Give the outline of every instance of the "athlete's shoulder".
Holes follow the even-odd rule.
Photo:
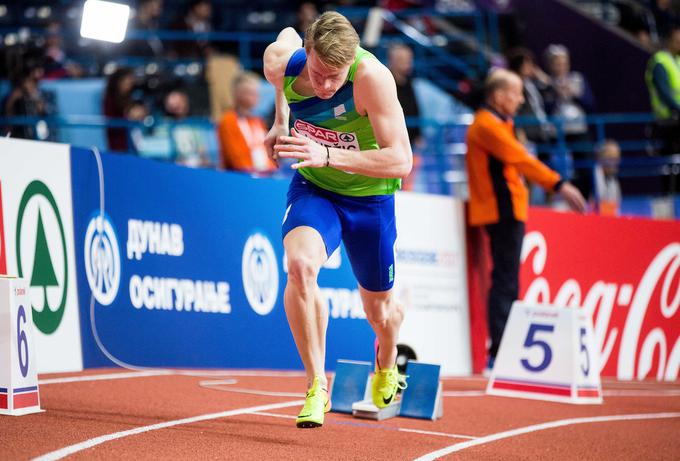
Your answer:
[[[362,95],[362,99],[366,98],[380,97],[385,95],[385,92],[392,92],[396,95],[396,85],[392,74],[387,67],[378,60],[373,58],[368,58],[360,61],[358,65],[354,79],[355,94]]]
[[[270,83],[276,87],[282,85],[285,72],[288,62],[295,51],[299,49],[302,45],[302,41],[300,37],[293,28],[289,27],[279,33],[277,40],[271,43],[266,49],[263,56],[264,72],[265,76]]]
[[[355,80],[368,80],[376,82],[394,81],[392,74],[387,67],[372,55],[364,58],[358,63]]]

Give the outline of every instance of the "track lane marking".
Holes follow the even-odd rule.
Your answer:
[[[171,427],[227,417],[246,414],[259,411],[264,411],[301,405],[304,405],[304,400],[296,400],[287,402],[249,407],[202,415],[159,423],[104,435],[62,448],[33,459],[36,461],[52,461],[61,459],[65,457],[100,444],[130,436],[152,431]]]
[[[160,376],[174,374],[170,371],[164,370],[159,370],[155,371],[141,371],[127,372],[92,375],[76,376],[45,379],[38,380],[39,385],[57,384],[79,382],[106,380],[124,379],[144,377]]]
[[[466,435],[439,432],[389,426],[368,423],[356,422],[348,423],[350,422],[330,421],[327,424],[344,425],[348,425],[391,430],[395,431],[420,434],[427,435],[431,435],[451,438],[476,439],[477,437]],[[291,419],[296,419],[296,416],[284,414],[258,411],[249,414],[280,418]]]
[[[414,461],[431,461],[442,457],[452,453],[457,452],[473,447],[529,433],[566,426],[591,423],[658,419],[676,418],[680,417],[680,412],[668,412],[666,413],[630,414],[593,417],[572,418],[545,423],[537,424],[492,434],[468,441],[455,444],[427,454],[415,459]]]
[[[159,369],[155,370],[130,371],[117,373],[108,373],[96,375],[87,375],[56,378],[50,378],[39,380],[40,385],[56,384],[105,380],[121,379],[170,375],[197,377],[205,378],[214,377],[226,378],[233,377],[278,377],[282,378],[303,377],[305,373],[293,371],[289,372],[285,371],[243,370],[233,370],[229,371],[211,370],[207,371],[195,370],[190,371],[186,370]]]

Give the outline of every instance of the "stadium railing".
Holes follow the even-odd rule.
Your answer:
[[[417,170],[414,189],[418,191],[467,198],[467,175],[465,169],[465,134],[472,121],[471,113],[454,117],[445,123],[434,120],[408,119],[406,124],[421,127],[425,140],[422,146],[414,149],[420,160]],[[35,126],[40,123],[51,128],[53,133],[65,128],[85,128],[102,130],[110,127],[125,128],[129,135],[134,131],[150,134],[160,130],[167,139],[154,138],[157,142],[148,143],[147,149],[138,155],[171,162],[177,160],[177,148],[172,136],[177,128],[191,126],[199,129],[205,138],[209,158],[216,164],[219,155],[214,122],[204,118],[188,118],[180,122],[149,119],[145,122],[135,122],[122,119],[108,119],[102,116],[53,116],[44,118],[34,117],[0,117],[0,126]],[[558,118],[548,119],[555,126],[558,134],[555,143],[542,145],[543,151],[551,152],[548,163],[565,177],[570,177],[574,168],[594,168],[594,152],[599,143],[610,137],[607,133],[618,126],[646,126],[654,120],[651,114],[599,114],[586,117],[586,121],[594,134],[591,142],[567,143],[564,131],[565,120]],[[617,139],[623,153],[619,169],[619,178],[657,178],[680,174],[680,155],[661,157],[653,154],[660,145],[656,140],[644,137],[632,139]],[[575,161],[570,157],[573,150],[593,152],[591,159]],[[535,120],[518,118],[517,126],[539,123]],[[278,175],[285,178],[292,173],[284,168]],[[107,146],[96,146],[103,149]]]

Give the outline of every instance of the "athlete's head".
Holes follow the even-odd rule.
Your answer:
[[[520,105],[524,103],[523,86],[521,78],[513,72],[499,68],[491,71],[485,82],[485,91],[487,104],[504,116],[511,117],[515,115]]]
[[[349,21],[343,16],[336,12],[326,12],[310,25],[305,34],[305,49],[307,53],[307,65],[310,81],[316,95],[321,98],[326,99],[331,98],[345,82],[349,69],[355,58],[356,49],[359,44],[359,36]]]

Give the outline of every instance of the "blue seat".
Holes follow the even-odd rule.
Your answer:
[[[57,114],[65,117],[77,115],[79,116],[88,115],[101,116],[103,95],[105,83],[103,79],[81,79],[77,80],[58,80],[41,82],[41,89],[54,94]],[[58,141],[84,147],[96,146],[102,149],[106,149],[107,145],[104,128],[66,128],[60,127],[58,131]]]

